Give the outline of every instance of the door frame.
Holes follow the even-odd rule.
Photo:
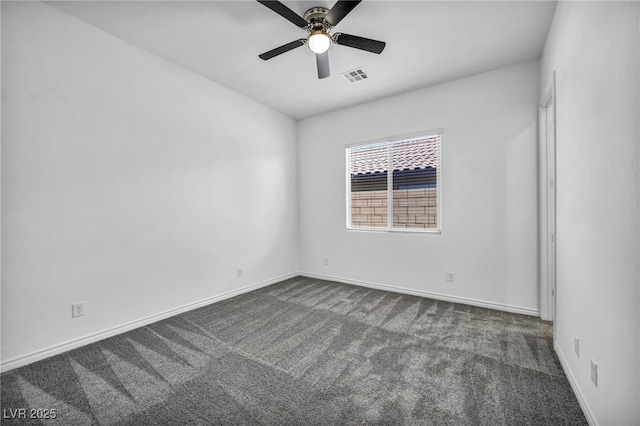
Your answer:
[[[557,186],[556,153],[556,109],[555,74],[554,70],[551,80],[551,85],[543,95],[539,108],[539,234],[539,246],[540,310],[541,319],[555,322],[556,316],[557,281],[556,279],[557,259],[556,249],[557,245],[556,200]]]

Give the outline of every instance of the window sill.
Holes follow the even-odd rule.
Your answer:
[[[366,233],[388,233],[411,234],[418,234],[437,235],[441,235],[441,230],[435,229],[427,229],[423,230],[411,229],[377,229],[355,228],[348,228],[347,226],[346,230],[347,232]]]

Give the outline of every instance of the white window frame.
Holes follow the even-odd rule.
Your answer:
[[[427,131],[411,134],[348,144],[344,146],[345,150],[346,178],[346,229],[350,232],[398,233],[411,233],[422,234],[441,235],[442,231],[442,141],[443,129],[435,129]],[[434,136],[439,136],[438,157],[438,162],[436,170],[436,207],[437,211],[436,224],[436,228],[393,228],[393,172],[389,173],[389,166],[387,174],[387,228],[369,228],[353,227],[351,219],[351,161],[350,148],[384,143],[388,146],[392,144],[404,141],[433,137]],[[391,165],[392,151],[388,149],[388,164]]]

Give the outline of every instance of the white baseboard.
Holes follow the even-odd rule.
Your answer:
[[[485,301],[469,298],[449,295],[388,285],[327,275],[301,271],[300,275],[307,277],[333,281],[349,284],[399,293],[407,294],[469,305],[510,312],[515,313],[539,317],[540,311],[536,309]]]
[[[7,360],[0,363],[0,372],[8,371],[76,348],[108,338],[164,319],[211,304],[223,300],[300,275],[296,272],[288,274],[253,284],[191,303],[123,324],[55,345]]]
[[[554,341],[554,348],[564,372],[567,378],[583,412],[590,426],[598,426],[598,423],[587,401],[572,372],[569,368],[565,358],[558,344]]]

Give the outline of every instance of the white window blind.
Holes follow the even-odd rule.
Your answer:
[[[350,147],[346,149],[347,165],[347,228],[351,229],[409,231],[439,231],[441,222],[440,205],[440,192],[441,186],[440,171],[440,148],[441,138],[439,132],[422,136],[387,142],[380,142]]]

